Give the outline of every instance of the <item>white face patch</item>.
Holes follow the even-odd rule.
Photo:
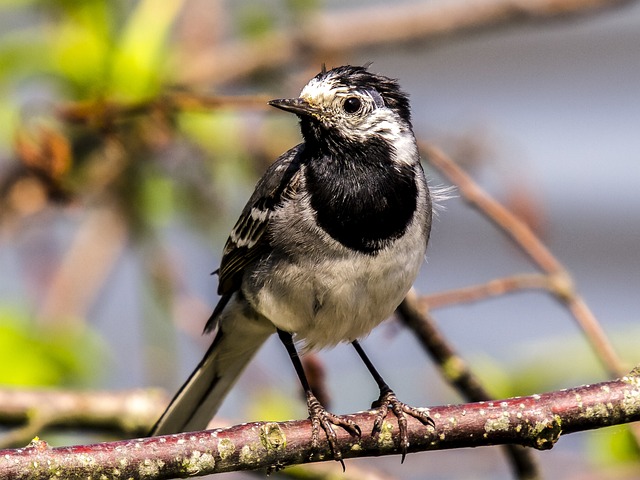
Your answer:
[[[393,143],[406,132],[410,132],[409,126],[402,128],[406,123],[392,110],[387,107],[381,94],[375,89],[360,89],[350,88],[338,82],[337,78],[329,76],[320,79],[314,78],[302,89],[300,96],[315,108],[315,118],[329,128],[335,129],[345,138],[360,142],[365,141],[373,135],[378,135]],[[351,97],[356,97],[361,101],[361,107],[357,112],[347,113],[344,108],[345,101]]]
[[[349,90],[345,87],[341,87],[337,85],[329,78],[322,80],[314,78],[301,90],[300,97],[306,100],[313,105],[321,107],[320,106],[328,105],[332,103],[338,93],[342,93],[347,94]]]

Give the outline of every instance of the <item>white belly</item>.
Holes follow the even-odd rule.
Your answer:
[[[294,333],[305,349],[316,349],[354,340],[365,335],[393,313],[411,287],[423,260],[426,246],[420,231],[420,224],[413,224],[408,234],[374,256],[351,252],[345,254],[332,256],[316,262],[313,255],[300,255],[297,259],[279,258],[269,260],[257,271],[269,276],[257,283],[250,300],[256,310],[269,319],[277,328]]]

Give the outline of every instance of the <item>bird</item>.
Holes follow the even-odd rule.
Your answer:
[[[209,350],[149,433],[154,436],[205,429],[230,389],[264,342],[275,332],[288,352],[305,394],[312,427],[313,445],[318,447],[322,429],[334,459],[343,463],[334,426],[342,428],[353,436],[361,436],[361,428],[348,417],[331,414],[317,399],[309,386],[299,354],[351,342],[380,389],[380,397],[371,405],[377,409],[372,433],[379,433],[389,410],[397,417],[400,433],[399,447],[403,462],[408,449],[407,414],[425,425],[436,426],[427,411],[401,403],[364,352],[359,340],[392,315],[412,286],[425,257],[432,221],[432,202],[412,126],[409,100],[396,79],[370,72],[370,64],[359,66],[346,65],[327,70],[325,66],[304,87],[297,98],[271,100],[268,105],[297,115],[303,141],[280,156],[262,175],[227,240],[218,271],[220,298],[203,332],[216,332]]]

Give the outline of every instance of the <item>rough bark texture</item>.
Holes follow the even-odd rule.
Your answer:
[[[51,448],[44,441],[36,440],[26,448],[0,451],[0,478],[23,479],[79,478],[110,479],[151,479],[184,478],[229,471],[259,469],[273,470],[289,465],[331,459],[327,445],[323,443],[315,450],[311,441],[311,426],[308,420],[276,423],[272,422],[249,423],[225,429],[82,446]],[[409,418],[410,452],[502,444],[519,444],[542,450],[551,448],[561,435],[570,433],[640,420],[640,372],[637,368],[629,375],[617,380],[543,394],[497,401],[434,407],[429,410],[436,423],[436,429],[424,426]],[[343,431],[338,432],[339,446],[344,458],[397,454],[397,421],[389,416],[379,436],[370,435],[374,417],[371,412],[362,412],[350,416],[362,427],[362,438],[353,438]]]

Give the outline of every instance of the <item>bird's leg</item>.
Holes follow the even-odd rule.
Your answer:
[[[293,339],[291,334],[278,329],[277,332],[280,339],[287,350],[306,395],[309,417],[312,423],[312,440],[314,448],[317,448],[318,444],[319,427],[323,429],[327,437],[330,449],[335,460],[341,462],[344,471],[345,467],[340,450],[337,447],[337,437],[333,425],[341,427],[353,436],[361,436],[361,429],[357,424],[348,418],[335,415],[327,411],[316,398],[311,389],[307,379],[300,359],[294,344]]]
[[[428,413],[428,410],[415,408],[407,405],[399,401],[394,393],[386,383],[366,355],[358,341],[354,340],[352,344],[376,382],[380,390],[380,397],[371,405],[378,410],[374,424],[373,433],[380,433],[383,422],[387,415],[389,407],[397,418],[400,435],[400,448],[402,456],[401,462],[404,462],[409,444],[407,428],[407,421],[405,413],[415,418],[423,424],[435,427],[435,423]]]

